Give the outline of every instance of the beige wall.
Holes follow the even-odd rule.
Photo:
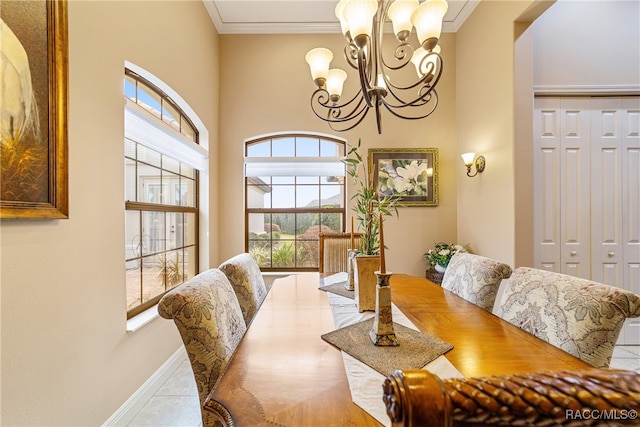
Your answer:
[[[457,140],[458,154],[471,151],[485,156],[487,164],[484,172],[473,178],[466,177],[464,168],[457,168],[458,182],[457,192],[458,202],[457,230],[459,242],[469,243],[476,253],[497,259],[513,265],[515,260],[515,202],[516,198],[514,157],[515,120],[514,107],[515,82],[514,67],[515,20],[534,2],[528,1],[512,1],[508,2],[482,1],[456,35],[457,51],[456,85],[457,95]]]
[[[173,322],[158,318],[135,333],[126,334],[123,258],[124,254],[123,191],[123,69],[125,59],[145,68],[176,90],[198,114],[211,133],[212,162],[216,162],[218,59],[217,35],[201,1],[164,2],[97,2],[71,1],[68,5],[69,29],[69,182],[70,216],[69,220],[3,220],[1,245],[2,329],[2,425],[100,425],[179,348],[181,342]],[[212,229],[218,229],[216,214],[209,219]],[[217,191],[213,187],[211,200],[216,201]],[[212,258],[217,256],[214,244]]]
[[[224,35],[220,36],[221,58],[221,110],[220,157],[226,160],[219,165],[224,184],[221,188],[221,200],[225,201],[220,212],[221,223],[225,225],[220,231],[221,258],[229,257],[244,249],[243,186],[242,170],[243,142],[246,138],[267,133],[283,131],[310,131],[331,134],[347,139],[350,144],[356,144],[361,137],[365,151],[369,148],[409,148],[434,147],[439,149],[440,206],[436,207],[422,207],[400,208],[400,219],[386,219],[385,224],[385,242],[389,248],[387,255],[387,269],[394,271],[423,276],[425,265],[421,255],[437,241],[456,241],[456,171],[461,166],[457,157],[455,127],[455,93],[456,47],[454,34],[445,34],[441,41],[444,60],[444,74],[438,86],[440,101],[437,111],[424,120],[416,121],[401,120],[383,112],[382,125],[383,135],[377,135],[373,112],[354,130],[342,133],[334,132],[311,112],[309,100],[314,88],[304,56],[311,48],[323,46],[335,52],[332,67],[347,69],[342,53],[344,42],[342,35]],[[356,73],[350,72],[345,87],[344,96],[353,96],[357,80]],[[349,187],[347,199],[352,193]]]

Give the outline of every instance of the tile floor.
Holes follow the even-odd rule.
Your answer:
[[[158,427],[162,426],[191,427],[198,427],[202,426],[199,409],[199,403],[196,386],[188,360],[185,358],[169,379],[146,404],[128,425],[132,427]],[[614,351],[611,367],[631,370],[640,370],[640,346],[618,346]]]

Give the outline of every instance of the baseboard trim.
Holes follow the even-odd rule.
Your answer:
[[[167,380],[185,359],[187,355],[183,345],[156,371],[146,380],[144,384],[129,397],[102,425],[103,427],[120,426],[124,426],[128,425],[142,408],[153,396]]]

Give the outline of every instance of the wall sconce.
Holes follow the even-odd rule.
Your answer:
[[[470,153],[465,153],[461,155],[464,163],[467,169],[467,176],[472,177],[476,176],[478,173],[482,173],[484,171],[486,164],[485,158],[482,156],[475,157],[475,153],[469,152]],[[474,164],[475,164],[476,173],[471,174],[471,169]]]

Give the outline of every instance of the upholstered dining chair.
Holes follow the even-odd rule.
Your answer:
[[[362,233],[354,233],[355,244],[356,248],[351,248],[351,233],[344,232],[338,233],[324,233],[322,231],[319,235],[319,273],[330,272],[347,272],[348,255],[347,249],[357,249]]]
[[[225,274],[216,268],[201,273],[175,288],[163,296],[158,305],[158,313],[164,318],[174,320],[188,355],[198,390],[203,423],[204,427],[222,425],[212,413],[202,410],[202,407],[210,391],[223,371],[244,334],[246,330],[246,325],[235,293]]]
[[[504,282],[504,292],[496,311],[497,315],[524,330],[598,368],[609,366],[614,347],[626,318],[640,317],[640,296],[626,290],[596,282],[559,273],[527,267],[518,267],[510,278]]]
[[[261,272],[257,263],[249,253],[242,253],[231,258],[221,264],[218,268],[224,272],[236,293],[242,312],[246,324],[249,325],[254,316],[267,295],[267,289]]]
[[[510,266],[506,264],[486,257],[464,252],[457,252],[451,259],[444,274],[441,285],[444,289],[448,290],[488,311],[492,311],[495,301],[498,289],[502,280],[510,277],[512,270]]]

